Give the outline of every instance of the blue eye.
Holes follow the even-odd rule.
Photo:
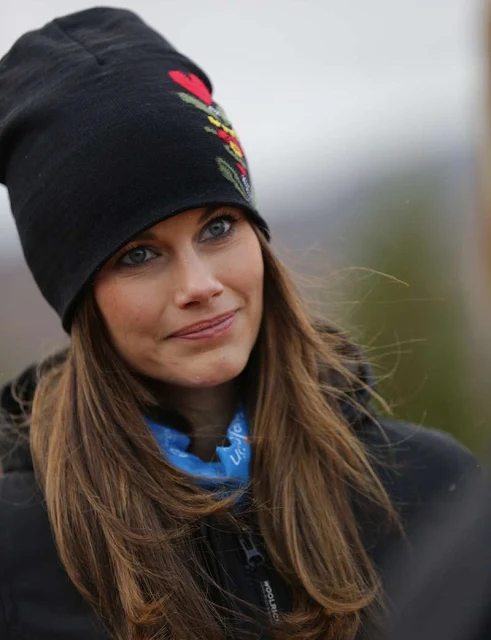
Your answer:
[[[135,247],[126,252],[121,258],[119,262],[123,265],[133,267],[142,265],[146,263],[157,256],[156,252],[149,248],[142,246],[138,246],[140,247]]]
[[[238,219],[230,214],[226,214],[215,218],[208,223],[203,230],[202,239],[207,240],[217,240],[225,237],[232,233],[235,225]]]

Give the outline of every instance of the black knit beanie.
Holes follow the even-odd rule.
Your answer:
[[[267,236],[268,227],[255,208],[247,163],[239,140],[222,108],[212,100],[212,85],[204,72],[130,11],[108,8],[95,8],[58,19],[21,37],[0,62],[0,181],[6,185],[26,260],[44,297],[61,317],[64,328],[69,331],[77,301],[99,267],[131,239],[147,228],[184,210],[214,204],[242,207]]]

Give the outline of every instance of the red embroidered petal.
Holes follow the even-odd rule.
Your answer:
[[[187,75],[179,70],[175,70],[173,71],[169,71],[169,75],[172,80],[191,93],[196,97],[209,106],[212,104],[212,98],[210,92],[202,80],[194,74],[191,73]]]

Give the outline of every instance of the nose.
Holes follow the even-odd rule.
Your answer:
[[[224,289],[224,287],[214,274],[211,263],[191,249],[185,256],[181,256],[176,262],[175,283],[175,305],[181,308],[209,303],[214,298],[220,296]]]

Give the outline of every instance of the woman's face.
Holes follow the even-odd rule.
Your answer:
[[[107,262],[95,279],[95,299],[117,351],[132,368],[142,374],[167,383],[187,387],[215,386],[230,381],[243,371],[257,338],[262,316],[263,274],[263,260],[259,242],[245,214],[233,207],[206,207],[187,211],[156,225],[128,244]]]

